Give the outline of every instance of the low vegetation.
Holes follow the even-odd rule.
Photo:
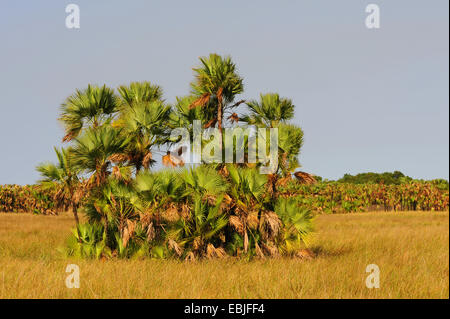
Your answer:
[[[22,186],[18,185],[0,185],[0,212],[34,213],[35,214],[56,214],[61,211],[65,211],[64,207],[59,207],[60,209],[55,205],[55,200],[56,191],[49,189],[45,189],[39,185]]]
[[[307,207],[317,213],[338,213],[361,212],[379,210],[387,211],[391,210],[398,211],[414,211],[418,210],[427,211],[449,211],[449,192],[448,188],[444,188],[432,181],[411,181],[396,185],[394,184],[390,185],[369,183],[365,184],[358,184],[335,182],[323,182],[307,185],[296,182],[290,182],[280,189],[281,196],[297,199],[300,207]]]

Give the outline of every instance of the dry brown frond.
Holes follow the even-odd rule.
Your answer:
[[[63,137],[62,142],[67,142],[71,141],[74,137],[74,132],[67,132],[69,133],[65,133],[67,134]]]
[[[248,250],[249,243],[247,231],[245,231],[244,234],[244,239],[243,246],[244,252],[245,254]]]
[[[282,227],[282,223],[278,216],[275,212],[269,211],[267,211],[262,214],[261,218],[260,231],[262,235],[263,239],[267,240],[268,239],[275,239],[279,234]]]
[[[223,258],[227,256],[225,249],[222,247],[218,247],[220,248],[216,248],[215,252],[218,259],[219,258]]]
[[[168,247],[174,251],[179,256],[181,256],[183,251],[183,250],[175,240],[171,239],[169,239],[168,242]]]
[[[173,204],[171,204],[171,205],[169,208],[162,212],[161,216],[165,221],[170,222],[175,222],[179,220],[180,216],[178,213],[178,211],[177,207]]]
[[[150,222],[150,223],[147,228],[146,235],[147,235],[147,239],[148,241],[152,241],[156,236],[156,231],[154,225],[153,227],[153,222]]]
[[[224,202],[228,204],[230,204],[234,201],[233,200],[228,194],[225,194],[224,197]]]
[[[95,185],[95,175],[91,175],[91,177],[88,177],[90,178],[86,180],[84,184],[86,189],[88,190],[92,189]]]
[[[149,151],[144,157],[142,161],[142,164],[144,168],[148,169],[150,165],[152,158],[152,153]]]
[[[126,226],[123,232],[122,239],[122,243],[123,247],[126,247],[131,236],[129,231],[127,227]]]
[[[102,210],[98,205],[98,204],[94,202],[94,204],[93,204],[95,209],[96,209],[97,212],[101,215],[103,215],[103,211]]]
[[[142,225],[142,226],[146,227],[151,223],[153,219],[153,215],[150,213],[139,213],[139,219]]]
[[[196,252],[197,251],[201,248],[202,244],[202,241],[200,237],[196,237],[193,242],[193,248]]]
[[[305,172],[299,171],[297,172],[295,172],[294,175],[300,183],[309,185],[317,182],[313,175]]]
[[[219,174],[225,177],[228,177],[229,176],[229,172],[226,166],[227,165],[221,165],[220,169],[218,171]]]
[[[206,201],[207,201],[209,205],[214,206],[216,204],[217,200],[216,196],[211,195],[207,195],[206,197]]]
[[[135,230],[136,222],[131,220],[127,219],[126,224],[127,222],[127,226],[124,228],[123,235],[123,246],[126,247],[129,241],[133,236]]]
[[[185,203],[186,204],[182,204],[181,209],[181,216],[184,220],[188,220],[190,217],[190,207],[189,205]]]
[[[72,197],[72,200],[77,206],[83,197],[84,197],[85,193],[85,189],[82,187],[77,187],[77,188],[74,193]]]
[[[163,165],[167,167],[171,167],[184,166],[184,162],[182,158],[178,156],[171,154],[169,150],[166,155],[162,157],[162,161]]]
[[[265,258],[265,256],[263,252],[257,242],[255,242],[255,251],[257,256],[261,258]]]
[[[114,163],[122,163],[130,159],[128,155],[123,153],[116,153],[118,154],[114,154],[109,157],[108,160]]]
[[[204,94],[194,101],[189,107],[189,109],[192,109],[198,106],[203,106],[209,101],[210,95],[209,93],[204,93]]]
[[[215,258],[222,258],[226,256],[226,252],[225,251],[222,247],[216,248],[211,243],[207,245],[206,256],[208,259]]]
[[[290,174],[285,177],[279,179],[276,183],[277,186],[285,186],[292,178]]]
[[[267,254],[272,257],[276,257],[280,256],[280,254],[277,248],[278,247],[273,246],[269,246],[269,245],[265,243],[261,243],[262,248],[266,253]]]
[[[238,216],[232,215],[229,218],[229,223],[239,234],[243,235],[244,233],[244,226],[242,222]]]
[[[246,100],[241,100],[237,102],[231,106],[233,108],[239,106],[241,104],[246,102]]]
[[[212,244],[208,244],[206,254],[206,256],[208,259],[213,258],[213,253],[214,255],[215,248]]]
[[[136,221],[133,221],[129,219],[127,219],[127,227],[129,231],[131,237],[134,233],[136,225]]]
[[[237,123],[239,122],[239,118],[237,114],[238,113],[235,113],[231,114],[228,118],[228,120],[232,121],[230,122],[233,123]]]
[[[257,229],[259,225],[258,211],[251,211],[247,216],[247,224],[250,229]]]
[[[189,261],[194,262],[196,259],[195,255],[192,251],[188,253],[185,259],[185,261]]]

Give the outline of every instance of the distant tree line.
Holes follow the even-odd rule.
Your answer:
[[[357,175],[346,174],[341,178],[336,181],[340,183],[359,184],[377,184],[394,185],[398,185],[414,181],[424,181],[422,180],[418,180],[406,175],[399,171],[392,172],[386,172],[380,173],[368,172],[356,174]],[[449,181],[444,179],[432,179],[434,180],[428,180],[441,189],[449,189]],[[325,182],[329,181],[319,176],[315,176],[315,179],[319,182]]]

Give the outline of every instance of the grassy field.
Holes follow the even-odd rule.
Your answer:
[[[232,259],[207,261],[192,263],[174,261],[144,260],[113,260],[107,261],[65,260],[56,249],[62,246],[73,223],[72,217],[67,214],[59,216],[36,216],[28,214],[0,214],[0,298],[320,298],[449,298],[449,212],[420,212],[388,213],[377,212],[345,215],[321,215],[316,220],[316,231],[309,244],[319,255],[311,261],[287,258],[246,262]],[[69,289],[65,287],[66,265],[75,262],[80,268],[81,289]],[[368,289],[365,285],[367,264],[377,264],[380,269],[380,289]]]

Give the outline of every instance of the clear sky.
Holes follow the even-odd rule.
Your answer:
[[[416,178],[449,178],[449,61],[448,0],[418,1],[405,0],[383,1],[376,0],[234,1],[197,0],[189,1],[80,1],[39,1],[11,0],[0,3],[0,184],[20,184],[33,183],[39,178],[34,168],[40,161],[55,160],[52,146],[60,146],[63,130],[57,121],[59,105],[77,88],[85,88],[88,83],[103,84],[113,87],[133,81],[150,81],[161,85],[169,102],[189,92],[189,82],[193,79],[192,68],[198,64],[198,57],[214,52],[231,55],[244,79],[245,91],[241,98],[258,98],[260,92],[277,92],[292,99],[296,107],[294,122],[305,131],[305,142],[300,157],[303,170],[331,179],[339,178],[345,173],[399,171]],[[70,2],[79,5],[81,13],[81,28],[69,30],[65,25],[65,8]],[[364,22],[367,15],[365,8],[368,3],[379,4],[381,29],[367,29]]]

